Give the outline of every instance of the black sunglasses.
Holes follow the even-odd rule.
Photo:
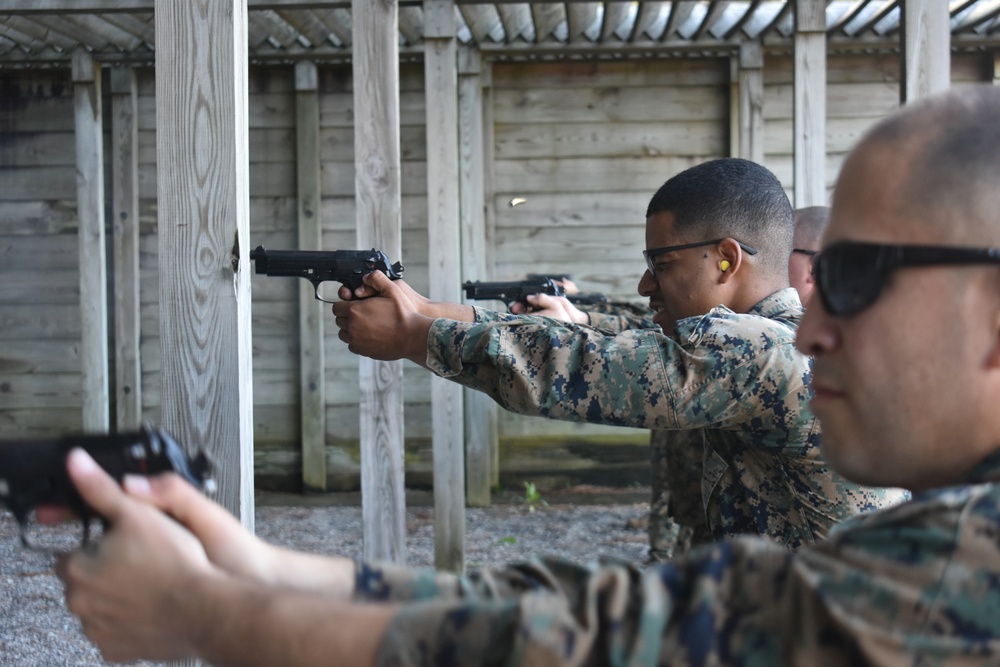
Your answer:
[[[826,311],[833,316],[846,317],[856,314],[875,303],[893,270],[904,267],[948,265],[1000,264],[1000,248],[984,248],[908,245],[890,245],[870,243],[841,242],[824,249],[814,259],[813,271],[818,291]]]
[[[651,274],[655,274],[654,258],[665,253],[691,248],[717,244],[726,239],[724,237],[712,240],[678,245],[660,247],[651,249],[643,250],[643,255],[648,269]],[[757,254],[758,250],[741,242],[736,241],[746,254],[753,255]]]

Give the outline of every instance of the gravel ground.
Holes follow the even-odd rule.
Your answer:
[[[646,558],[647,542],[644,520],[648,511],[647,490],[631,489],[598,494],[579,488],[579,493],[547,498],[551,503],[532,512],[515,498],[500,498],[491,508],[467,510],[466,559],[470,567],[501,564],[537,554],[557,555],[577,560],[588,560],[600,554],[641,562]],[[16,522],[8,512],[0,512],[0,667],[94,666],[106,664],[80,631],[77,620],[65,609],[61,584],[51,571],[52,556],[21,547]],[[361,508],[355,504],[332,505],[328,502],[353,503],[353,497],[294,505],[295,497],[259,496],[255,517],[257,533],[269,541],[305,551],[360,558],[362,550]],[[433,513],[429,503],[416,504],[408,497],[406,519],[408,563],[427,567],[433,563]],[[39,528],[36,533],[45,544],[70,549],[78,540],[79,527]]]

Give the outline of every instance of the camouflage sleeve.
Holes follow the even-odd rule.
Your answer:
[[[821,599],[809,574],[792,568],[793,556],[785,549],[761,539],[742,538],[695,550],[686,557],[642,571],[626,563],[605,561],[583,566],[556,560],[537,560],[500,570],[461,577],[429,573],[413,574],[402,568],[365,568],[359,571],[358,599],[407,601],[388,626],[378,653],[377,665],[545,665],[556,667],[575,665],[622,665],[787,664],[791,653],[816,657],[818,643],[824,644],[821,655],[830,659],[805,664],[843,665],[858,664],[836,659],[842,640],[821,610]]]
[[[652,322],[652,311],[647,307],[626,302],[608,301],[576,307],[588,314],[590,326],[601,329],[618,333],[630,329],[651,329],[659,331],[659,326]]]
[[[651,330],[631,330],[615,335],[598,329],[546,320],[544,324],[527,320],[501,323],[469,323],[440,319],[434,322],[428,334],[428,367],[439,375],[488,394],[504,408],[518,413],[572,421],[672,430],[707,427],[767,431],[786,429],[787,410],[782,400],[790,393],[801,393],[807,398],[808,359],[795,351],[791,333],[780,337],[755,335],[742,338],[722,333],[683,345],[675,339]]]

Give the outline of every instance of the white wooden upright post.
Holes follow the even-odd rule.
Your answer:
[[[904,104],[913,100],[947,90],[950,85],[950,19],[948,3],[943,0],[905,0],[902,4],[900,39],[902,69],[901,73],[900,102]]]
[[[112,117],[113,226],[114,268],[116,403],[116,424],[119,431],[135,430],[142,422],[141,403],[139,264],[138,146],[138,120],[136,75],[133,67],[115,67],[111,71]]]
[[[216,499],[252,529],[254,521],[253,470],[253,414],[251,356],[248,128],[246,0],[201,0],[194,2],[155,0],[156,127],[162,423],[186,448],[204,448],[213,460],[218,488]]]
[[[299,281],[299,314],[300,360],[302,481],[304,492],[324,492],[327,488],[327,473],[325,447],[325,379],[324,321],[330,314],[328,305],[316,299],[312,284],[307,281]],[[315,251],[322,249],[320,155],[318,88],[317,68],[315,62],[303,61],[295,65],[296,104],[298,224],[298,246],[300,250]]]
[[[105,433],[109,427],[109,364],[107,316],[107,282],[104,205],[103,121],[101,95],[101,67],[82,47],[72,56],[72,73],[74,100],[77,175],[77,200],[79,223],[79,244],[81,343],[80,355],[81,363],[84,431]]]
[[[461,277],[459,264],[460,248],[458,142],[458,98],[454,0],[424,0],[425,75],[428,200],[428,230],[430,298],[437,301],[458,302]],[[436,376],[432,380],[432,431],[435,519],[435,563],[438,568],[460,572],[464,567],[465,513],[463,395],[461,385]]]
[[[484,196],[485,177],[484,170],[483,92],[481,79],[482,61],[480,51],[469,47],[461,47],[458,52],[459,158],[462,280],[488,280],[490,250],[487,241]],[[468,388],[463,388],[465,419],[466,489],[468,506],[489,507],[491,500],[493,455],[498,437],[498,406],[487,394]]]
[[[401,257],[401,163],[399,125],[398,11],[396,2],[364,0],[352,0],[354,105],[357,230],[358,247],[362,249],[378,248],[387,254],[391,261],[402,261],[405,269],[406,257]],[[386,362],[359,357],[362,514],[364,539],[363,554],[366,560],[406,561],[403,408],[403,361]]]
[[[757,41],[740,42],[738,59],[739,65],[738,77],[739,87],[739,157],[762,164],[764,160],[764,137],[763,104],[764,93],[763,80],[763,48],[761,43]]]
[[[795,0],[794,73],[794,100],[793,104],[794,148],[794,204],[796,208],[828,204],[825,181],[826,133],[825,127],[826,105],[826,32],[825,3],[814,0]]]

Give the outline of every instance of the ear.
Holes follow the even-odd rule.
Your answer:
[[[745,254],[737,241],[731,238],[725,238],[716,246],[718,254],[716,268],[718,271],[718,280],[719,284],[727,284],[738,273],[741,268]]]

